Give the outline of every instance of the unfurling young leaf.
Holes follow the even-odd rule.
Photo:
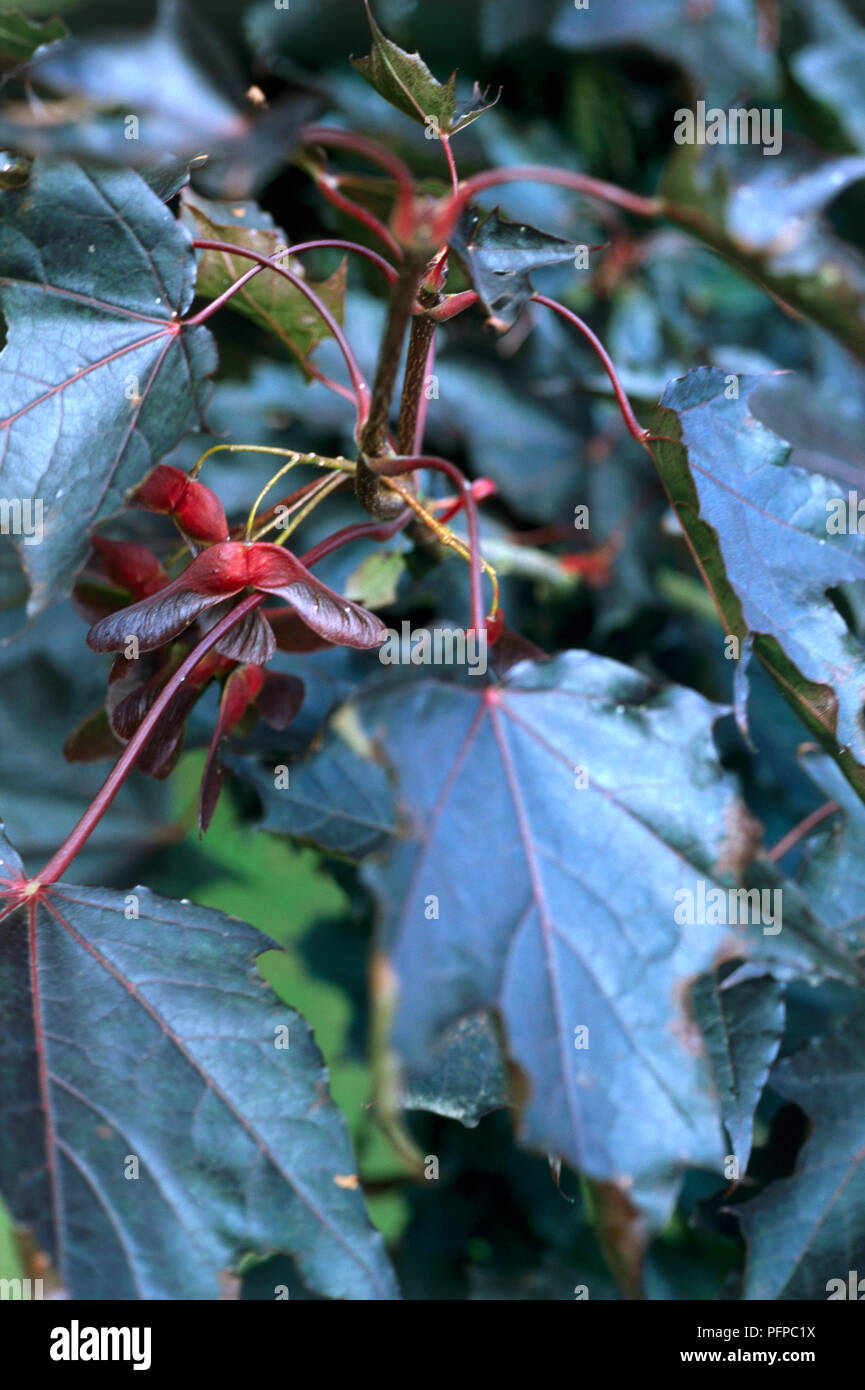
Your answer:
[[[497,207],[485,215],[475,206],[468,206],[451,237],[450,244],[463,263],[482,304],[494,326],[503,331],[511,327],[534,293],[529,273],[542,267],[574,260],[576,249],[574,244],[530,226],[504,218]]]
[[[371,53],[365,58],[352,58],[353,65],[378,93],[404,114],[427,126],[434,136],[442,134],[451,135],[463,129],[497,103],[498,95],[490,102],[475,84],[473,97],[462,109],[457,109],[456,74],[452,73],[445,83],[440,83],[432,74],[418,53],[405,52],[383,34],[366,4],[372,39]]]

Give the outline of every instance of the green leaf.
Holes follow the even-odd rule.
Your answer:
[[[684,1164],[721,1168],[723,1153],[720,1116],[684,1006],[689,983],[726,955],[771,961],[772,974],[838,972],[856,978],[808,914],[794,910],[777,936],[751,927],[681,926],[674,920],[678,890],[700,891],[699,885],[734,884],[753,850],[753,827],[715,753],[710,730],[719,710],[686,689],[655,690],[641,675],[586,653],[568,653],[539,667],[523,662],[501,686],[487,691],[451,682],[411,682],[360,697],[351,708],[391,763],[404,830],[382,861],[364,865],[364,876],[378,899],[386,954],[397,985],[394,1044],[408,1067],[425,1064],[447,1024],[476,1009],[498,1010],[510,1055],[526,1076],[530,1093],[522,1118],[522,1139],[533,1149],[557,1154],[598,1181],[627,1182],[633,1199],[654,1225],[666,1222]],[[588,1028],[588,1048],[575,1045],[582,1026]]]
[[[784,985],[765,975],[725,985],[714,971],[697,981],[692,992],[694,1015],[706,1042],[707,1054],[725,1124],[739,1168],[739,1176],[744,1178],[751,1152],[754,1114],[780,1046],[785,1020]]]
[[[465,210],[451,238],[450,244],[461,260],[491,322],[501,332],[510,328],[534,293],[529,272],[543,267],[575,259],[576,244],[522,223],[509,221],[501,215],[498,206],[485,215],[475,206],[468,206]]]
[[[330,336],[329,328],[307,298],[285,278],[264,269],[228,301],[228,307],[244,315],[275,336],[303,364],[318,344]],[[187,189],[183,196],[183,218],[196,238],[228,242],[253,250],[269,258],[290,244],[289,239],[255,203],[226,204],[207,200]],[[201,251],[195,293],[213,300],[254,266],[248,259],[227,252]],[[340,324],[343,320],[346,280],[346,263],[344,259],[339,268],[324,281],[310,284]],[[303,278],[303,266],[297,261],[286,257],[280,263]]]
[[[4,496],[43,503],[43,539],[34,545],[23,536],[17,548],[31,585],[30,611],[35,613],[65,591],[87,551],[88,529],[119,510],[127,491],[199,420],[206,393],[206,377],[216,367],[213,343],[207,328],[181,323],[193,295],[195,263],[188,235],[138,174],[35,162],[29,184],[0,198],[0,297],[9,335],[0,360],[0,390],[2,398],[0,486]]]
[[[812,1132],[801,1151],[793,1176],[772,1182],[757,1198],[736,1208],[749,1245],[744,1298],[825,1301],[833,1292],[828,1281],[838,1279],[846,1291],[850,1272],[865,1273],[865,1017],[862,1011],[843,1023],[833,1036],[815,1041],[777,1064],[770,1079],[773,1089],[802,1108],[812,1123]]]
[[[458,112],[456,100],[456,76],[455,71],[443,85],[432,74],[418,53],[408,53],[387,38],[378,26],[367,5],[367,13],[372,36],[372,49],[367,57],[350,59],[354,67],[381,96],[404,114],[433,130],[435,134],[454,134],[474,121],[499,100],[488,101],[475,84],[473,99]]]
[[[865,695],[865,650],[848,629],[827,592],[842,582],[865,578],[865,536],[858,533],[829,534],[830,500],[846,496],[834,481],[786,464],[787,445],[750,414],[747,399],[757,382],[738,377],[737,398],[728,398],[731,379],[718,369],[699,368],[669,386],[653,415],[651,448],[663,482],[727,630],[742,642],[751,633],[753,648],[804,723],[833,756],[859,794],[865,797],[865,742],[860,715]]]
[[[372,47],[369,56],[351,60],[353,65],[374,89],[401,112],[422,123],[434,116],[440,130],[448,131],[456,108],[455,85],[455,72],[444,85],[433,77],[418,53],[409,54],[387,39],[378,26],[367,5],[367,11],[372,37]]]
[[[56,884],[30,906],[5,907],[0,947],[0,1186],[16,1221],[30,1227],[72,1298],[218,1299],[221,1275],[248,1254],[291,1253],[308,1288],[332,1298],[394,1298],[395,1284],[380,1238],[371,1230],[354,1177],[355,1163],[342,1116],[328,1096],[326,1070],[304,1019],[278,1002],[253,972],[254,958],[274,944],[249,925],[207,909],[163,899],[140,887],[131,894]],[[23,875],[17,855],[4,839],[0,856],[12,880]],[[137,1160],[137,1180],[129,1180],[132,1157]]]
[[[343,588],[346,597],[363,605],[377,609],[392,603],[396,600],[398,588],[406,568],[404,556],[398,552],[379,551],[366,557],[352,573]]]
[[[28,61],[40,47],[67,38],[69,30],[63,20],[58,17],[38,22],[16,12],[0,12],[0,72]]]

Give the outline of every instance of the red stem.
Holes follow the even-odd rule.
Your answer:
[[[265,269],[264,265],[257,264],[241,276],[220,295],[209,303],[195,316],[186,321],[190,324],[199,324],[205,322],[251,280]],[[386,262],[368,249],[352,243],[334,239],[328,239],[315,242],[304,243],[288,248],[278,254],[283,255],[315,247],[335,246],[356,249],[379,262],[389,277],[396,274]],[[309,375],[321,383],[336,394],[356,405],[357,401],[356,395],[350,388],[328,376],[311,361],[307,359],[304,366]]]
[[[599,357],[610,379],[616,399],[628,430],[635,439],[650,451],[648,443],[649,431],[641,427],[637,420],[611,359],[603,345],[591,329],[579,316],[562,304],[543,295],[535,294],[533,300],[557,312],[580,331],[589,342]]]
[[[358,416],[357,427],[358,433],[368,417],[371,395],[369,386],[364,377],[342,329],[320,298],[303,279],[261,254],[231,243],[204,239],[194,239],[192,245],[197,249],[217,251],[239,256],[254,261],[263,268],[268,268],[286,279],[306,297],[323,319],[338,344],[345,360],[354,389]]]
[[[443,507],[438,519],[441,524],[446,524],[464,508],[464,498],[460,497],[451,499],[447,498],[438,500],[436,507]],[[490,479],[481,478],[476,480],[471,486],[472,495],[477,503],[489,497],[495,495],[496,490],[495,486]],[[567,527],[560,527],[564,537],[570,533]],[[427,503],[428,510],[434,510],[433,504]]]
[[[386,225],[370,211],[340,192],[338,179],[320,170],[315,176],[316,185],[324,197],[334,206],[359,222],[378,237],[398,259],[402,259],[402,249]]]
[[[473,628],[479,633],[485,628],[481,571],[478,559],[480,552],[478,515],[475,500],[468,482],[459,468],[451,462],[435,456],[418,455],[410,457],[399,457],[381,456],[369,461],[373,471],[381,476],[394,477],[423,468],[441,472],[453,480],[461,490],[466,511],[471,556],[470,573],[470,601]]]
[[[412,223],[412,209],[414,194],[414,182],[409,168],[403,161],[384,146],[367,137],[335,128],[311,126],[300,131],[300,138],[304,143],[347,149],[379,165],[395,179],[397,186],[396,223],[408,232]]]
[[[265,594],[252,593],[231,610],[202,638],[172,675],[152,705],[91,804],[59,849],[32,881],[44,884],[56,882],[75,858],[100,821],[136,763],[138,755],[170,701],[204,654],[212,647],[243,617],[264,601]]]
[[[449,320],[478,302],[477,292],[473,290],[467,290],[445,296],[441,303],[426,311],[435,322],[444,322]]]
[[[388,540],[405,526],[413,514],[411,508],[407,508],[391,521],[359,523],[345,527],[322,540],[300,557],[302,563],[309,568],[330,553],[348,543],[357,539]]]
[[[488,188],[511,182],[542,182],[565,187],[603,201],[612,203],[640,216],[656,217],[664,210],[660,199],[643,197],[610,183],[582,174],[550,166],[527,164],[504,169],[491,169],[478,174],[465,181],[443,209],[440,227],[436,230],[443,240],[447,239],[454,224],[465,206],[479,194]]]
[[[304,370],[313,378],[335,393],[351,403],[356,405],[356,398],[352,390],[344,384],[330,377],[315,365],[311,360],[307,359],[304,363]]]
[[[394,284],[398,278],[396,270],[379,254],[358,243],[340,239],[319,239],[289,246],[278,252],[269,264],[277,264],[277,257],[301,253],[308,250],[327,248],[338,248],[357,252],[375,264],[380,268],[390,284]],[[259,264],[254,266],[194,316],[186,321],[189,326],[205,322],[251,279],[261,274],[266,266]]]
[[[459,194],[459,181],[449,135],[443,132],[441,138],[449,168],[454,196]]]
[[[814,810],[794,827],[769,851],[767,856],[770,861],[776,863],[782,858],[802,839],[824,820],[842,809],[839,803],[834,800],[829,800]]]

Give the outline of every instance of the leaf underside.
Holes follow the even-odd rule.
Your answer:
[[[490,320],[502,331],[512,326],[535,291],[529,275],[533,270],[574,259],[575,244],[524,223],[513,222],[503,217],[497,207],[485,215],[475,206],[469,206],[464,212],[451,237],[450,245],[460,258]]]

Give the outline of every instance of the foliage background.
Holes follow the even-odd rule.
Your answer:
[[[349,1119],[371,1216],[388,1239],[407,1298],[569,1299],[580,1283],[596,1298],[620,1297],[601,1255],[576,1176],[565,1171],[558,1191],[545,1158],[518,1149],[506,1111],[496,1110],[473,1127],[418,1111],[408,1122],[422,1153],[438,1154],[444,1176],[437,1184],[411,1183],[371,1112],[365,965],[373,908],[353,864],[254,830],[261,810],[249,780],[233,780],[207,839],[198,840],[193,810],[201,754],[192,748],[169,787],[134,780],[94,837],[71,877],[121,886],[136,882],[244,917],[287,949],[261,962],[278,993],[306,1016],[329,1063],[334,1094]],[[550,0],[379,0],[376,17],[394,40],[421,53],[433,72],[503,88],[502,101],[455,142],[461,175],[494,163],[560,162],[647,194],[683,173],[672,135],[674,111],[700,97],[717,104],[783,107],[785,172],[865,151],[865,64],[844,66],[844,53],[865,48],[854,3],[716,0],[715,42],[695,39],[685,5],[669,0],[603,0],[578,32],[571,6]],[[503,601],[510,624],[547,651],[583,647],[728,704],[734,691],[716,616],[674,527],[651,462],[625,433],[592,354],[553,320],[533,314],[499,342],[470,314],[448,329],[439,359],[440,397],[430,411],[428,446],[500,485],[486,534],[544,531],[559,556],[586,539],[568,530],[575,503],[590,502],[592,546],[623,539],[607,583],[573,585],[551,567],[541,578],[508,578]],[[864,372],[861,362],[816,324],[790,314],[729,262],[668,225],[592,222],[586,203],[563,190],[526,185],[500,190],[503,211],[561,235],[610,246],[585,282],[566,265],[545,270],[537,284],[587,316],[609,348],[642,419],[670,380],[699,364],[756,375],[792,371],[759,387],[754,412],[793,443],[795,463],[861,487]],[[52,851],[87,803],[103,771],[64,765],[59,751],[70,727],[100,699],[104,666],[85,651],[80,620],[54,609],[0,653],[0,772],[6,821],[26,862]],[[369,47],[365,15],[357,0],[292,0],[291,10],[213,0],[196,12],[270,96],[303,75],[327,92],[331,115],[396,146],[420,174],[441,178],[441,149],[383,103],[347,64]],[[336,451],[350,448],[350,415],[316,383],[307,384],[275,340],[237,316],[212,320],[220,350],[209,423],[234,439]],[[645,1281],[649,1298],[739,1298],[744,1264],[743,1237],[718,1174],[691,1171],[672,1222],[650,1247]],[[737,774],[770,846],[827,797],[796,757],[804,731],[765,675],[754,668],[750,704],[751,752],[728,718],[717,730],[723,762]],[[300,170],[266,149],[249,190],[292,237],[353,234]],[[804,1111],[769,1086],[759,1108],[749,1193],[792,1172],[808,1128]],[[855,1002],[843,986],[793,987],[783,1050],[827,1031]],[[818,276],[834,235],[863,253],[865,183],[860,176],[825,201],[813,272]],[[383,308],[373,276],[352,265],[346,311],[349,334],[365,371],[372,371]],[[107,26],[118,35],[152,19],[148,4],[21,4],[35,16],[61,11],[79,36]],[[423,622],[433,611],[459,613],[464,594],[460,568],[446,566],[419,579],[393,613]],[[270,470],[251,455],[239,485],[235,464],[214,460],[208,480],[235,511]],[[770,161],[751,151],[731,151],[738,177],[754,178],[757,223],[778,208]],[[289,1261],[273,1261],[247,1271],[243,1296],[268,1299],[276,1282],[307,1295]],[[314,709],[323,711],[346,675],[341,652],[308,660],[322,682]],[[183,442],[170,460],[188,467],[203,448],[197,435]],[[362,557],[355,551],[328,571],[329,582],[343,582]],[[189,743],[206,742],[213,709],[204,705]],[[0,1276],[14,1271],[15,1251],[0,1232]],[[862,606],[853,591],[838,600],[857,629]],[[318,359],[326,369],[337,361],[325,343]],[[799,850],[783,866],[796,874]]]

